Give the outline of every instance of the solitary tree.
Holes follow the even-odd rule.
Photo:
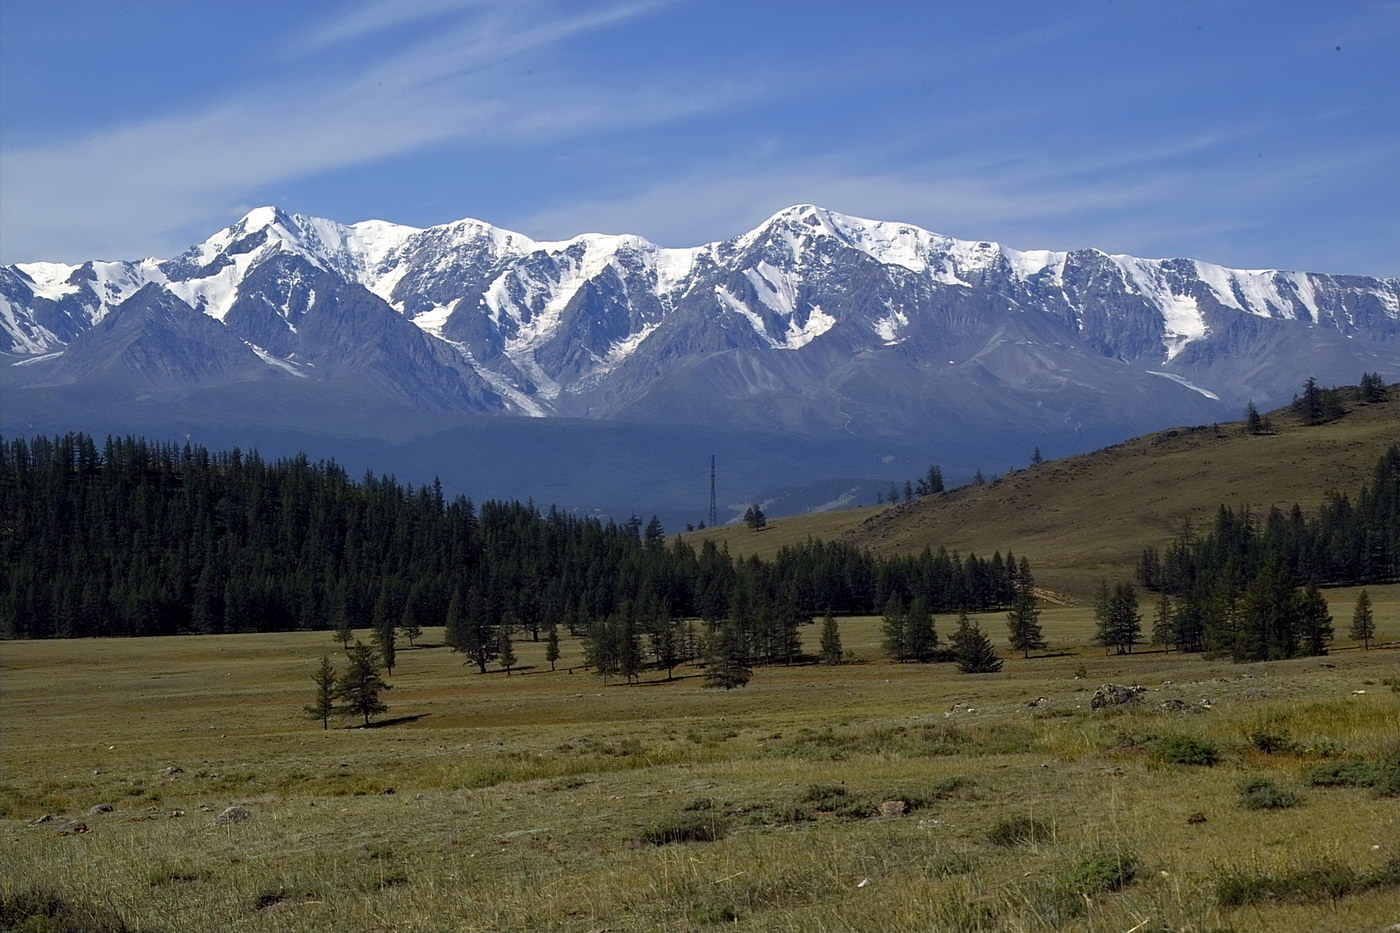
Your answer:
[[[953,651],[960,673],[994,673],[1001,670],[1002,663],[989,639],[976,623],[972,622],[964,611],[959,614],[958,628],[953,638]]]
[[[1349,634],[1351,638],[1362,641],[1364,650],[1369,650],[1370,643],[1375,637],[1375,628],[1372,602],[1366,590],[1362,589],[1358,596],[1354,609]]]
[[[931,662],[935,658],[938,645],[938,638],[933,618],[924,597],[916,597],[911,603],[905,618],[904,633],[904,650],[908,659],[924,663]]]
[[[371,632],[371,636],[388,671],[391,676],[396,660],[396,628],[393,620],[386,615],[379,621]]]
[[[362,715],[365,726],[369,725],[371,715],[387,712],[387,707],[380,699],[381,692],[392,688],[381,678],[379,660],[371,648],[357,640],[348,653],[348,667],[337,683],[337,696],[345,701],[343,709],[346,715]]]
[[[1176,614],[1173,610],[1169,596],[1165,592],[1160,595],[1155,611],[1154,622],[1151,637],[1151,644],[1165,647],[1168,652],[1178,642],[1175,623]]]
[[[315,688],[313,703],[303,708],[310,719],[323,721],[323,729],[328,729],[329,718],[338,712],[334,703],[337,693],[337,675],[329,657],[323,655],[319,667],[313,672],[312,677]]]
[[[885,606],[882,623],[883,641],[883,648],[888,655],[899,661],[908,660],[908,645],[906,631],[906,619],[902,599],[897,595],[891,595]]]
[[[513,646],[513,634],[509,625],[502,625],[499,631],[499,639],[498,660],[508,677],[518,661]]]
[[[820,645],[823,662],[829,665],[838,665],[842,662],[843,652],[839,628],[832,612],[829,608],[823,620],[820,638]]]
[[[557,624],[551,618],[546,631],[546,660],[550,663],[551,671],[555,671],[557,662],[560,657],[560,646],[558,628]]]
[[[416,647],[416,638],[422,635],[420,616],[422,610],[423,594],[419,587],[415,587],[409,593],[405,603],[399,626],[402,634],[410,643],[410,647]]]
[[[756,531],[765,527],[767,523],[766,518],[760,506],[755,503],[747,509],[743,519],[750,530]]]
[[[1031,586],[1018,581],[1013,596],[1012,606],[1007,618],[1009,640],[1013,649],[1023,651],[1023,657],[1028,659],[1030,650],[1037,650],[1045,648],[1046,644],[1039,621],[1040,611]]]
[[[1264,424],[1261,416],[1252,400],[1247,403],[1246,416],[1246,432],[1251,435],[1259,435],[1264,433]]]
[[[1039,446],[1035,446],[1030,461],[1031,466],[1037,466],[1043,463],[1044,459]]]

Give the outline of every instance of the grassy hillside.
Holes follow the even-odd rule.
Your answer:
[[[1374,405],[1355,405],[1340,421],[1306,428],[1284,411],[1273,412],[1274,434],[1247,436],[1242,422],[1162,431],[1094,452],[1019,470],[987,485],[963,487],[948,494],[896,508],[854,510],[776,519],[758,533],[734,525],[686,536],[693,539],[707,534],[739,554],[770,554],[789,542],[840,535],[882,553],[916,552],[927,546],[988,553],[1009,548],[1032,561],[1041,587],[1077,600],[1094,592],[1103,577],[1128,577],[1144,544],[1165,544],[1186,519],[1206,527],[1221,503],[1258,509],[1300,503],[1306,508],[1322,502],[1328,490],[1354,491],[1365,481],[1384,448],[1400,439],[1400,399]]]
[[[689,665],[670,683],[652,670],[634,687],[565,669],[582,661],[579,643],[567,639],[559,671],[550,672],[541,644],[520,643],[517,673],[478,675],[440,646],[402,650],[379,727],[323,729],[302,715],[318,658],[335,647],[326,633],[6,642],[0,660],[4,697],[0,765],[0,929],[172,931],[512,930],[611,931],[809,930],[834,931],[1016,930],[1031,933],[1378,930],[1400,917],[1400,850],[1393,830],[1396,800],[1364,787],[1314,786],[1308,769],[1358,756],[1374,761],[1395,747],[1395,650],[1357,651],[1344,637],[1333,656],[1244,666],[1157,651],[1118,657],[1082,647],[1092,624],[1086,607],[1054,607],[1044,615],[1051,652],[1028,660],[1009,656],[1002,674],[961,676],[948,664],[899,664],[880,659],[878,618],[839,620],[853,664],[760,668],[746,689],[706,691]],[[1221,757],[1214,767],[1163,762],[1155,740],[1175,734],[1212,744]],[[1242,808],[1240,782],[1263,779],[1305,800],[1297,810]],[[1104,681],[1147,686],[1145,699],[1122,711],[1090,711],[1091,691]],[[1400,585],[1373,589],[1382,641],[1400,638]],[[213,818],[230,804],[247,808],[250,821],[218,826]],[[655,845],[667,828],[719,838]],[[1329,591],[1334,616],[1345,617],[1355,592]],[[878,814],[875,804],[903,799],[911,812]],[[980,622],[1001,643],[1004,614]]]

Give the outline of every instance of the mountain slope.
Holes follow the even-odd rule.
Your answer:
[[[1270,506],[1317,506],[1331,490],[1352,493],[1367,480],[1379,455],[1400,437],[1400,387],[1391,387],[1389,402],[1353,406],[1343,419],[1319,426],[1304,426],[1284,410],[1274,411],[1275,434],[1245,435],[1242,423],[1172,429],[1140,437],[1096,451],[1018,470],[982,486],[970,485],[898,508],[863,509],[781,518],[757,534],[739,526],[694,533],[726,544],[734,553],[770,556],[782,545],[808,539],[841,537],[885,554],[920,552],[926,546],[984,553],[1009,548],[1032,561],[1039,585],[1080,599],[1090,597],[1103,577],[1131,579],[1143,545],[1166,545],[1187,521],[1200,530],[1209,526],[1219,505],[1249,506],[1262,515]]]
[[[783,475],[740,474],[735,495],[758,499],[805,487],[789,504],[847,500],[912,471],[906,461],[940,462],[953,480],[1020,462],[1035,445],[1054,455],[1086,450],[1167,425],[1233,419],[1249,398],[1266,407],[1287,399],[1305,373],[1327,383],[1353,382],[1365,370],[1400,379],[1400,280],[1228,269],[1188,259],[1146,260],[1094,251],[1027,251],[946,237],[906,224],[864,220],[801,204],[726,242],[666,250],[636,236],[591,234],[547,243],[471,219],[420,229],[375,220],[349,225],[262,207],[170,260],[29,263],[0,268],[0,430],[66,429],[78,412],[99,435],[150,423],[144,400],[156,396],[202,413],[191,434],[235,430],[252,442],[295,431],[310,452],[334,453],[315,439],[354,436],[374,445],[404,434],[399,423],[439,425],[478,415],[617,422],[666,431],[687,428],[747,444],[814,444],[830,456],[788,459]],[[159,302],[178,322],[141,336],[148,359],[134,374],[130,325],[108,326],[138,303]],[[416,458],[383,465],[424,479],[444,468]],[[438,452],[446,461],[479,454],[448,445]],[[627,500],[643,500],[649,488],[638,480]],[[492,482],[505,468],[483,464]]]

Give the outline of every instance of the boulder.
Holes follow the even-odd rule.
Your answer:
[[[223,825],[246,822],[252,819],[252,813],[245,808],[238,806],[230,806],[221,812],[213,821],[215,825]]]
[[[110,812],[114,809],[112,805],[105,803],[98,803],[87,810],[87,816],[94,816]]]
[[[1147,688],[1138,685],[1128,686],[1116,684],[1104,684],[1095,691],[1091,700],[1091,709],[1095,710],[1117,706],[1132,702],[1143,693],[1147,692]]]

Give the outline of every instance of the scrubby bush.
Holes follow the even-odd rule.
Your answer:
[[[1217,746],[1207,740],[1185,735],[1168,735],[1155,740],[1148,746],[1153,759],[1167,763],[1206,766],[1212,766],[1221,759]]]
[[[1092,895],[1118,891],[1134,881],[1139,876],[1140,864],[1132,854],[1103,851],[1092,854],[1078,863],[1065,875],[1064,886],[1074,893]]]
[[[725,821],[717,817],[692,813],[682,813],[659,819],[645,826],[639,834],[639,841],[653,845],[662,845],[683,842],[705,842],[714,841],[724,836],[728,828]]]
[[[1375,778],[1375,769],[1372,764],[1360,759],[1353,759],[1344,761],[1329,762],[1316,765],[1308,769],[1302,777],[1305,783],[1315,786],[1368,787],[1373,785]]]
[[[1047,824],[1035,818],[1022,815],[1002,820],[993,826],[988,835],[989,841],[996,845],[1007,847],[1025,844],[1033,844],[1047,841],[1053,836]]]
[[[1303,799],[1299,794],[1280,788],[1271,781],[1263,779],[1254,779],[1241,784],[1239,803],[1242,808],[1251,810],[1292,808],[1302,804]]]

